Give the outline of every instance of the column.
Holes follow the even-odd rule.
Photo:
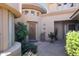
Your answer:
[[[2,9],[0,9],[0,54],[2,51],[2,42],[3,44],[2,39]]]
[[[8,49],[8,11],[4,9],[3,8],[3,12],[2,15],[3,13],[2,17],[3,15],[2,24],[2,50],[4,51]]]

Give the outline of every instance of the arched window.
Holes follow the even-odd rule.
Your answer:
[[[33,11],[30,12],[32,13],[30,14],[35,15],[35,12]]]
[[[26,14],[29,12],[26,10],[25,13]]]

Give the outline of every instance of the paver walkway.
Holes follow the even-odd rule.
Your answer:
[[[37,42],[36,45],[38,45],[38,51],[37,55],[40,56],[66,56],[64,46],[65,45],[61,42],[63,41],[55,41],[54,43],[44,42]]]

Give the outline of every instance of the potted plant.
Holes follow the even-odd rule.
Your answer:
[[[50,32],[48,35],[51,40],[50,39],[51,44],[54,40],[54,33]]]

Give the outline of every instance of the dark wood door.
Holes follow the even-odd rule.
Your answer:
[[[36,40],[36,23],[34,22],[28,22],[29,24],[29,40]]]

